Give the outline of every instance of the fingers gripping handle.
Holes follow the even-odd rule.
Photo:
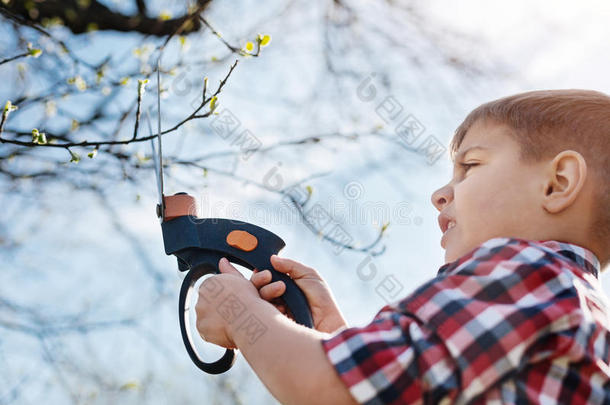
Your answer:
[[[268,267],[262,267],[265,269],[270,269],[272,276],[271,282],[279,281],[283,281],[286,286],[286,289],[284,293],[280,298],[282,298],[291,312],[296,322],[313,329],[313,321],[307,300],[304,294],[290,277],[277,271],[269,263]]]
[[[219,258],[216,254],[213,259],[190,270],[183,281],[179,298],[179,318],[182,338],[189,356],[198,368],[210,374],[219,374],[228,371],[235,362],[235,351],[228,348],[220,359],[211,363],[207,363],[200,358],[194,346],[191,334],[189,312],[190,299],[193,288],[197,280],[207,274],[216,274],[220,273],[218,268],[209,262],[217,263]],[[269,269],[272,274],[272,281],[283,281],[287,288],[281,297],[291,312],[296,322],[309,328],[313,328],[313,321],[305,295],[290,277],[273,269],[269,260],[256,260],[257,264],[245,262],[236,257],[228,255],[228,259],[243,265],[251,270],[255,268],[262,269]],[[221,293],[212,290],[212,294]]]
[[[186,275],[182,284],[179,297],[179,318],[181,333],[184,344],[189,356],[196,366],[206,373],[213,374],[220,374],[225,372],[231,368],[235,360],[235,352],[231,349],[227,349],[222,357],[218,360],[212,363],[208,363],[202,360],[194,347],[191,332],[189,315],[191,294],[194,286],[197,280],[207,274],[213,274],[219,272],[210,265],[203,265],[189,271]]]

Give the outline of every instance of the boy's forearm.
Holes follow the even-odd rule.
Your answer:
[[[351,404],[356,403],[327,358],[321,343],[321,339],[330,335],[297,324],[280,313],[269,303],[261,299],[246,303],[249,312],[244,318],[259,324],[260,336],[237,322],[231,326],[233,340],[254,371],[274,397],[283,404],[303,404],[318,403]],[[251,314],[256,318],[247,318]]]

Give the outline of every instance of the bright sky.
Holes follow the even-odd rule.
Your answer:
[[[76,202],[65,197],[69,191],[61,188],[37,198],[62,202],[63,217],[42,218],[40,230],[26,218],[14,225],[26,247],[4,264],[12,270],[4,272],[0,281],[6,286],[19,284],[19,288],[7,288],[6,295],[17,299],[24,289],[50,308],[92,308],[93,314],[104,320],[142,313],[143,323],[162,342],[148,342],[137,354],[115,336],[98,335],[100,364],[113,355],[126,362],[114,368],[122,378],[138,378],[153,369],[162,377],[169,360],[180,365],[171,369],[174,388],[160,389],[159,403],[180,390],[180,384],[191,384],[193,397],[207,392],[200,372],[189,362],[179,339],[176,309],[180,278],[176,276],[175,259],[164,254],[160,226],[154,214],[156,188],[152,171],[147,185],[143,179],[140,202],[134,205],[134,189],[123,184],[115,184],[113,205],[117,216],[97,213],[91,217],[87,207],[97,202],[84,197]],[[429,201],[430,194],[450,177],[450,169],[447,157],[430,166],[423,159],[378,141],[366,139],[352,146],[340,141],[309,149],[287,149],[240,166],[240,170],[258,180],[280,161],[285,178],[298,178],[314,169],[335,169],[331,182],[314,182],[314,200],[328,208],[342,204],[360,214],[377,203],[397,213],[408,204],[410,224],[393,217],[385,243],[388,250],[373,261],[380,273],[369,283],[355,276],[358,268],[366,264],[366,256],[345,252],[335,255],[330,244],[321,241],[300,223],[257,217],[262,211],[248,211],[251,206],[266,207],[266,212],[280,210],[278,197],[231,180],[210,189],[199,187],[189,192],[226,204],[238,203],[240,218],[269,228],[288,242],[281,254],[316,268],[326,278],[351,325],[367,324],[386,302],[375,291],[381,279],[391,274],[404,286],[404,295],[434,275],[443,261],[436,211]],[[590,88],[610,93],[610,54],[607,50],[610,3],[601,1],[532,1],[495,2],[437,0],[418,4],[433,21],[430,27],[447,26],[474,37],[479,47],[456,39],[455,44],[485,60],[507,64],[510,76],[471,83],[457,83],[456,106],[445,100],[446,92],[435,80],[433,70],[427,87],[409,87],[409,77],[397,82],[390,92],[425,123],[428,131],[446,143],[462,116],[482,102],[512,93],[539,88]],[[272,44],[259,60],[241,61],[220,99],[222,105],[237,111],[244,127],[273,141],[310,135],[321,129],[326,133],[346,124],[332,114],[342,107],[326,104],[325,93],[337,90],[329,82],[317,83],[321,60],[319,44],[308,46],[310,38],[319,39],[319,27],[309,23],[320,18],[322,6],[313,2],[295,3],[295,24],[268,22],[260,31],[273,34]],[[20,335],[10,335],[17,338],[3,342],[5,353],[14,353],[11,364],[29,376],[37,376],[38,364],[24,362],[37,345],[29,340],[24,347]],[[143,256],[126,238],[105,239],[115,217],[149,249]],[[160,313],[150,313],[146,307],[155,295],[154,272],[164,272],[168,279]],[[225,141],[189,137],[192,146],[183,148],[181,157],[218,148],[228,149]],[[357,103],[355,89],[348,89],[346,106],[356,105],[361,121],[375,123],[374,106]],[[366,222],[349,228],[353,237],[364,245],[376,236],[374,225]],[[385,57],[382,46],[372,62],[395,66],[394,75],[400,77],[404,68],[398,54]],[[220,7],[210,17],[219,25],[228,18],[237,26],[241,25],[232,6]],[[54,241],[61,229],[64,246],[53,246],[53,254],[40,254],[40,248]],[[244,359],[239,359],[232,376],[252,376]],[[301,97],[313,92],[320,95],[319,103],[301,105]],[[261,394],[262,384],[254,383],[249,392],[268,404],[269,398]],[[610,296],[610,272],[600,277],[605,292]],[[168,180],[166,194],[181,191],[182,185]],[[80,285],[109,286],[114,293],[109,301],[107,288],[78,289]],[[271,101],[291,100],[298,108],[290,110]],[[215,83],[227,72],[222,68],[211,74],[210,83]],[[30,394],[33,402],[45,389],[38,385]],[[6,208],[7,213],[20,213],[20,202]],[[289,121],[294,133],[276,131]],[[138,342],[142,337],[126,333],[118,336]],[[173,150],[175,139],[168,139],[165,150]],[[346,198],[346,190],[356,191],[356,198]],[[103,45],[109,50],[117,43],[109,41]],[[195,127],[203,135],[210,127]],[[148,143],[139,149],[148,154]],[[221,31],[233,32],[227,24]],[[320,111],[314,121],[310,113]],[[47,370],[45,378],[52,379],[52,373]],[[372,20],[383,17],[368,15]],[[124,262],[135,267],[124,268]],[[46,285],[53,280],[55,288]]]
[[[447,26],[452,26],[476,36],[481,40],[481,45],[490,49],[494,58],[500,58],[513,67],[532,88],[589,88],[610,93],[610,77],[607,73],[610,66],[610,55],[608,51],[608,21],[610,21],[610,3],[602,0],[587,0],[576,3],[568,0],[552,1],[528,1],[522,0],[503,2],[470,0],[458,2],[447,0],[420,3]]]

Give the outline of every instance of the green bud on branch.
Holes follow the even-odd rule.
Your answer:
[[[71,156],[70,162],[78,163],[80,161],[80,157],[77,153],[73,152],[68,148],[67,149]]]
[[[33,48],[31,43],[28,43],[27,46],[28,52],[28,56],[33,56],[31,57],[37,58],[42,54],[42,50],[40,49]]]
[[[18,108],[15,104],[14,106],[10,100],[8,100],[5,105],[3,113],[4,116],[7,117],[9,113],[18,109]]]
[[[271,39],[270,35],[266,34],[265,35],[261,34],[258,34],[257,41],[259,43],[260,47],[264,47],[268,45],[270,43]]]
[[[38,144],[43,145],[47,143],[46,134],[43,132],[41,132],[36,128],[32,130],[32,142]]]
[[[147,79],[141,79],[143,80],[138,80],[138,96],[141,97],[145,92],[145,88],[146,84],[150,81]]]
[[[217,96],[213,96],[210,102],[210,111],[214,111],[216,109],[217,105]]]

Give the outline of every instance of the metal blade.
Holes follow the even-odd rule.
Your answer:
[[[151,142],[156,173],[157,177],[157,181],[159,202],[157,206],[157,215],[163,223],[165,210],[163,190],[163,169],[162,150],[161,127],[161,118],[160,95],[161,90],[160,75],[160,55],[157,61],[157,97],[158,117],[157,130],[158,150],[155,150],[154,142],[154,138],[151,138]],[[148,108],[146,112],[150,134],[153,134]]]
[[[156,178],[158,193],[158,203],[159,207],[162,207],[163,201],[163,181],[162,176],[160,170],[160,160],[161,156],[157,154],[157,151],[155,147],[154,138],[151,138],[152,158],[154,162]],[[150,116],[149,109],[146,109],[146,117],[150,135],[153,135],[153,133]],[[161,212],[159,210],[158,214]],[[161,215],[157,215],[161,217]]]
[[[162,147],[161,124],[161,113],[160,94],[161,90],[160,75],[160,55],[157,61],[157,95],[158,117],[158,130],[157,134],[158,140],[158,146],[159,152],[158,150],[159,160],[159,168],[161,187],[162,192],[163,190],[163,174],[162,151]]]

